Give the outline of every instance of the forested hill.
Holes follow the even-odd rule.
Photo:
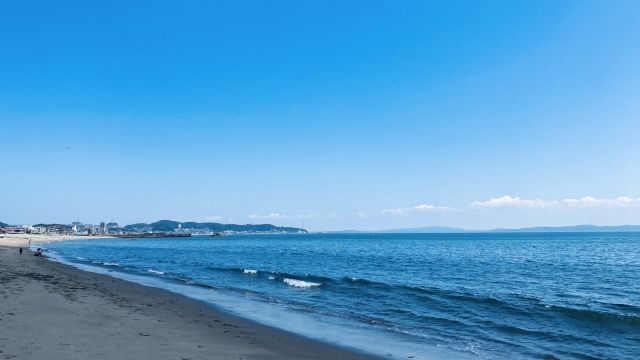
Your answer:
[[[250,232],[274,232],[297,233],[307,233],[305,229],[290,227],[282,227],[269,224],[227,224],[204,222],[206,223],[190,222],[180,222],[168,220],[162,220],[151,223],[138,223],[128,225],[122,228],[127,231],[156,231],[169,232],[174,231],[180,227],[184,230],[221,231]]]

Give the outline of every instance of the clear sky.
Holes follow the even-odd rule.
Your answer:
[[[0,221],[12,223],[117,221],[122,224],[163,219],[292,225],[317,230],[342,229],[376,229],[435,225],[481,228],[548,225],[640,223],[640,1],[160,1],[0,1]]]

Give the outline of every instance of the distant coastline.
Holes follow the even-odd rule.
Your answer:
[[[302,228],[279,226],[268,224],[228,224],[205,222],[181,222],[169,220],[162,220],[151,223],[136,223],[121,227],[116,223],[84,224],[77,222],[64,224],[11,225],[0,221],[0,234],[21,234],[63,236],[97,236],[130,237],[171,237],[207,235],[218,236],[229,234],[239,235],[246,234],[305,234],[311,232]],[[337,234],[362,233],[417,233],[431,233],[435,234],[458,233],[542,233],[635,232],[640,232],[640,225],[617,225],[605,226],[584,224],[582,225],[560,226],[542,226],[518,228],[499,228],[483,230],[436,226],[374,230],[347,230],[325,231],[310,231],[314,233],[333,233]]]
[[[107,223],[103,222],[97,225],[74,222],[70,224],[46,224],[42,223],[33,225],[9,225],[0,221],[0,234],[32,234],[66,236],[104,236],[127,237],[181,237],[195,235],[201,235],[220,236],[226,234],[284,234],[288,233],[303,234],[308,231],[301,228],[278,226],[270,224],[227,224],[207,222],[203,223],[195,222],[181,222],[169,220],[161,220],[151,223],[136,223],[120,227],[116,222]]]
[[[561,233],[576,232],[586,233],[587,232],[640,232],[640,225],[627,225],[607,226],[587,225],[560,226],[556,227],[543,226],[508,229],[509,228],[501,228],[485,230],[478,230],[448,227],[422,227],[398,229],[392,229],[372,231],[345,230],[341,231],[328,231],[325,233],[432,233],[436,234],[441,233],[542,233],[557,232]]]

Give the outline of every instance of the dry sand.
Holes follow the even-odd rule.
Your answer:
[[[0,234],[0,246],[27,247],[30,239],[32,244],[52,241],[75,240],[82,240],[103,239],[109,236],[98,236],[94,237],[90,236],[68,236],[56,235],[34,234]]]
[[[103,275],[87,272],[31,255],[28,251],[19,256],[16,247],[0,246],[0,358],[7,359],[180,359],[372,359],[367,356],[311,340],[227,314],[203,303],[161,289],[151,288]],[[25,245],[13,237],[1,239],[15,246]]]

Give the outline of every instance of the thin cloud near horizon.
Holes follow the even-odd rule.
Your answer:
[[[381,214],[398,215],[406,215],[442,211],[455,211],[479,209],[521,208],[544,209],[573,208],[606,208],[627,207],[635,205],[640,205],[640,198],[634,198],[626,196],[621,196],[613,198],[597,198],[590,196],[586,196],[579,198],[567,198],[559,200],[527,199],[521,198],[517,196],[504,195],[504,196],[483,201],[474,201],[465,207],[461,208],[446,206],[439,206],[427,204],[422,204],[406,208],[382,209]]]
[[[362,211],[340,216],[337,212],[326,215],[310,214],[300,214],[290,215],[277,212],[273,212],[266,214],[253,214],[246,216],[253,220],[272,220],[326,218],[353,217],[367,219],[372,217],[376,214],[386,216],[406,216],[426,214],[481,210],[502,209],[509,208],[550,210],[559,209],[625,208],[640,205],[640,199],[627,196],[620,196],[613,198],[598,198],[591,196],[586,196],[578,198],[566,198],[559,200],[527,199],[516,196],[506,195],[481,201],[474,201],[463,207],[445,206],[429,204],[419,204],[414,206],[402,208],[391,208],[383,209],[373,214]]]

